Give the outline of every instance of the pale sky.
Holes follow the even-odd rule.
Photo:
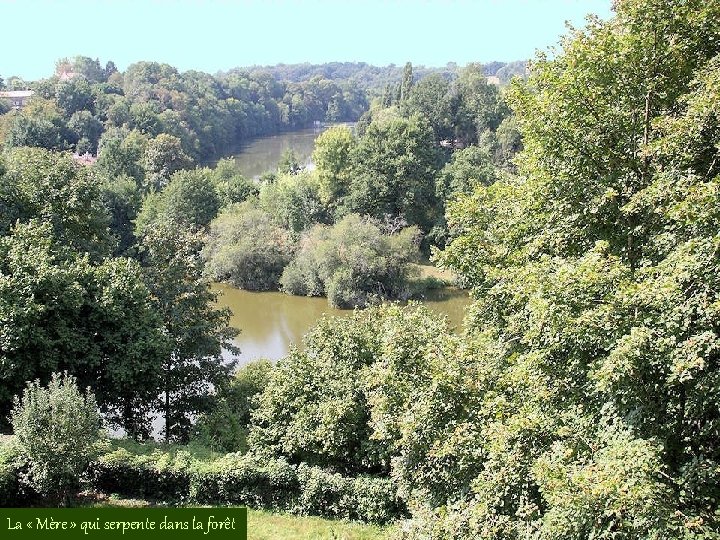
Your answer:
[[[452,61],[457,63],[519,60],[532,57],[536,49],[544,50],[556,43],[565,30],[565,21],[581,27],[588,12],[605,19],[611,16],[609,0],[204,0],[0,0],[2,53],[0,57],[0,78],[17,75],[31,81],[52,75],[56,59],[81,55],[99,59],[102,65],[111,59],[121,71],[134,61],[147,60],[169,63],[182,71],[193,69],[214,73],[240,66],[306,62],[361,61],[377,65],[413,63],[417,65],[440,66]]]

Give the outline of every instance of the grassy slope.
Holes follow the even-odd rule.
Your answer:
[[[284,514],[278,514],[262,511],[249,510],[248,517],[248,540],[388,540],[393,538],[392,528],[340,521],[329,520],[316,517],[303,517]]]

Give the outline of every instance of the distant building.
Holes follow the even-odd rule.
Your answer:
[[[487,77],[487,83],[495,85],[500,86],[501,84],[499,77],[495,76],[491,76]]]
[[[9,102],[12,107],[17,110],[25,106],[30,97],[35,93],[31,90],[21,90],[19,91],[0,91],[0,99],[3,99]]]

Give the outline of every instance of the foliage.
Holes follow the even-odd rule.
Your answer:
[[[91,386],[104,412],[109,414],[111,422],[121,425],[130,433],[140,435],[148,431],[147,414],[158,391],[160,360],[166,345],[160,327],[160,322],[136,262],[126,259],[108,259],[97,265],[56,242],[50,224],[31,222],[14,228],[9,236],[0,237],[0,334],[3,345],[0,355],[3,376],[0,388],[1,408],[7,412],[11,398],[29,380],[49,381],[52,372],[67,371],[85,385]]]
[[[296,295],[318,296],[326,294],[331,305],[343,308],[363,306],[384,299],[398,299],[407,295],[407,280],[410,269],[408,263],[418,257],[417,244],[418,230],[411,227],[394,234],[384,234],[376,222],[351,213],[332,227],[317,225],[305,234],[301,239],[299,248],[294,258],[283,272],[281,282],[284,291]]]
[[[243,202],[253,196],[258,195],[259,190],[256,183],[242,176],[234,160],[230,159],[221,159],[209,173],[219,199],[221,208],[231,204]]]
[[[216,460],[207,462],[198,461],[186,452],[179,451],[174,455],[158,450],[146,455],[135,455],[122,448],[103,455],[90,465],[88,475],[94,488],[109,493],[116,493],[126,496],[146,498],[157,501],[244,505],[267,509],[288,511],[299,514],[382,523],[388,523],[404,513],[403,503],[397,499],[395,487],[390,479],[368,477],[349,477],[328,473],[319,468],[305,465],[295,466],[282,459],[271,459],[251,454],[228,454]]]
[[[206,169],[197,169],[189,171],[179,171],[173,174],[168,183],[161,191],[148,194],[145,198],[135,221],[136,235],[140,237],[149,229],[157,226],[158,222],[164,222],[169,225],[184,230],[203,230],[218,213],[220,202],[215,186],[210,179],[210,172]]]
[[[324,204],[341,199],[347,195],[350,179],[348,175],[351,163],[350,158],[355,142],[351,131],[345,126],[335,126],[326,130],[318,136],[315,142],[312,158],[316,168],[321,199]]]
[[[183,151],[180,139],[172,135],[162,133],[156,137],[148,140],[143,156],[142,163],[146,173],[145,185],[148,190],[159,190],[165,187],[169,181],[172,174],[179,170],[189,168],[192,163],[191,158]]]
[[[201,416],[194,426],[194,440],[213,448],[219,448],[229,452],[243,451],[247,449],[246,439],[251,418],[251,413],[254,409],[256,398],[267,386],[274,365],[269,360],[261,359],[244,365],[234,373],[228,385],[218,390],[212,410]]]
[[[0,220],[0,234],[7,234],[16,222],[26,223],[31,219],[43,220],[51,224],[53,235],[60,241],[81,252],[88,252],[95,258],[107,254],[110,247],[110,240],[107,229],[107,216],[100,201],[99,188],[91,173],[77,164],[69,156],[33,148],[19,148],[7,152],[4,157],[4,171],[0,170],[3,185],[0,189],[0,206],[3,210]]]
[[[260,207],[272,217],[275,224],[288,230],[296,237],[317,222],[326,222],[325,209],[320,196],[320,188],[314,175],[307,172],[300,172],[295,174],[281,174],[271,183],[263,185],[260,190],[259,199]]]
[[[433,180],[440,166],[440,156],[433,142],[432,132],[426,121],[417,115],[409,119],[398,117],[374,120],[360,138],[352,154],[351,180],[347,196],[338,203],[348,211],[383,219],[388,215],[392,217],[401,217],[411,225],[416,225],[426,232],[436,219],[437,205]]]
[[[81,393],[73,376],[56,374],[52,376],[47,388],[41,387],[39,380],[29,383],[21,398],[15,398],[11,417],[19,458],[27,462],[27,473],[21,477],[21,481],[28,484],[38,493],[46,497],[67,497],[72,489],[77,487],[79,475],[90,461],[99,438],[100,418],[94,396],[88,389],[85,394]]]
[[[162,399],[158,405],[165,418],[165,440],[188,441],[192,423],[192,417],[208,409],[211,403],[210,388],[223,385],[234,363],[223,361],[222,350],[237,351],[230,341],[238,331],[229,327],[229,312],[215,307],[216,298],[204,276],[204,266],[199,253],[202,243],[201,237],[160,221],[155,228],[146,232],[142,239],[141,259],[146,283],[153,295],[154,306],[162,321],[162,328],[169,341],[168,353],[163,359],[161,385]]]
[[[395,470],[414,503],[414,536],[465,538],[627,538],[714,537],[717,527],[718,482],[708,472],[716,469],[719,457],[712,441],[718,427],[716,331],[712,321],[717,294],[715,184],[717,82],[718,2],[679,3],[662,0],[618,1],[616,18],[606,23],[593,18],[586,29],[573,31],[552,60],[539,56],[527,85],[515,83],[511,98],[525,146],[517,161],[521,178],[506,177],[450,204],[448,223],[455,238],[439,259],[472,286],[477,300],[471,310],[464,344],[447,356],[442,371],[428,377],[427,389],[446,387],[437,396],[423,391],[411,407],[409,433],[423,432],[401,441],[401,454],[418,458]],[[437,418],[439,407],[451,414]]]
[[[206,246],[203,250],[203,257],[207,261],[206,272],[213,280],[226,281],[238,287],[251,290],[269,290],[276,289],[283,270],[290,260],[294,246],[291,238],[288,232],[274,224],[270,215],[257,208],[253,201],[226,207],[211,224]]]
[[[401,422],[390,422],[390,415],[396,412],[400,415],[406,400],[414,399],[413,391],[423,372],[426,357],[447,334],[447,323],[415,304],[411,307],[385,306],[356,312],[349,317],[323,319],[305,336],[303,350],[295,350],[278,362],[252,416],[252,427],[249,441],[251,449],[287,457],[293,464],[302,462],[343,472],[371,472],[388,474],[391,456],[396,454],[395,442]],[[382,391],[391,382],[398,384],[390,394]]]

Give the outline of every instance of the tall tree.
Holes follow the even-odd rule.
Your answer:
[[[231,342],[237,331],[229,327],[229,310],[215,308],[216,296],[203,274],[203,267],[199,252],[202,246],[202,236],[186,232],[171,224],[160,222],[152,229],[147,231],[141,242],[141,259],[144,266],[146,282],[153,294],[156,308],[162,319],[162,328],[170,343],[169,351],[162,365],[161,401],[158,405],[165,419],[164,434],[166,440],[188,441],[193,416],[204,411],[210,406],[212,389],[225,384],[234,364],[223,359],[223,348],[230,353],[238,352]]]

